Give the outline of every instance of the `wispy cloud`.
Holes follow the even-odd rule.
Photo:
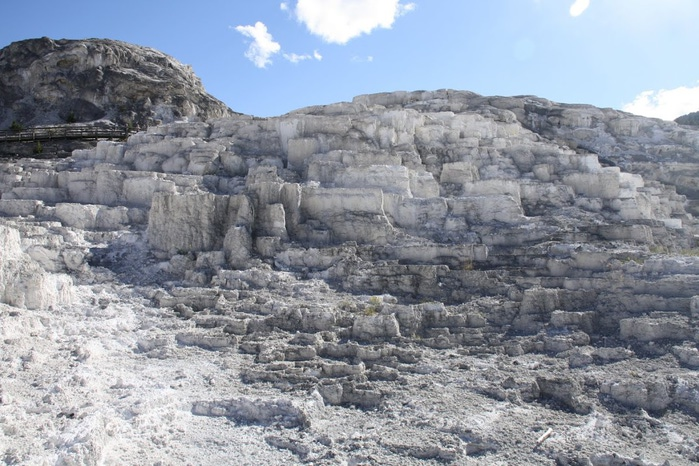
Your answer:
[[[575,0],[571,6],[569,12],[572,17],[578,17],[586,11],[590,5],[590,0]]]
[[[272,35],[268,32],[265,24],[259,21],[253,26],[249,25],[245,26],[236,26],[235,30],[252,40],[244,56],[254,63],[256,67],[263,68],[272,63],[271,58],[273,55],[280,52],[281,48],[280,44],[274,41]]]
[[[672,89],[650,90],[642,92],[636,96],[632,102],[623,106],[623,110],[635,114],[649,117],[660,118],[666,120],[673,120],[679,116],[692,112],[699,111],[699,85],[692,87],[680,87]]]
[[[343,44],[363,34],[368,34],[377,28],[390,29],[396,18],[416,9],[415,3],[402,4],[397,0],[298,0],[295,9],[295,14],[298,20],[304,24],[312,34],[320,36],[323,40],[330,43]]]
[[[418,7],[415,3],[409,3],[407,4],[400,4],[398,5],[398,9],[397,16],[402,16],[413,11]]]
[[[284,53],[283,56],[285,59],[293,63],[298,63],[303,61],[312,59],[312,56],[307,54],[301,55],[294,53]]]
[[[374,57],[370,55],[365,57],[356,56],[352,57],[351,61],[355,63],[370,63],[374,61]]]
[[[292,63],[297,63],[308,60],[314,60],[321,61],[323,57],[317,50],[310,54],[302,54],[302,55],[294,53],[284,53],[283,56],[284,58]]]

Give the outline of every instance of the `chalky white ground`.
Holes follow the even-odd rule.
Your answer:
[[[253,364],[252,357],[235,351],[212,351],[176,344],[175,334],[193,327],[192,321],[178,318],[170,309],[151,307],[148,290],[108,282],[75,287],[76,304],[47,311],[33,311],[0,305],[2,362],[0,373],[2,393],[0,442],[6,464],[304,464],[430,464],[455,459],[464,464],[546,464],[553,452],[575,454],[609,452],[654,463],[686,464],[679,453],[696,447],[696,420],[677,412],[655,419],[639,410],[615,415],[602,408],[584,416],[550,409],[543,403],[500,402],[482,393],[498,389],[508,377],[522,378],[567,371],[567,361],[539,355],[508,356],[501,355],[467,356],[456,350],[439,351],[422,348],[423,360],[399,382],[387,384],[388,398],[379,411],[325,405],[317,393],[279,390],[263,384],[242,384],[239,372]],[[309,417],[309,426],[291,428],[242,422],[225,417],[194,415],[192,409],[196,402],[234,399],[242,397],[258,400],[288,399]],[[591,379],[616,378],[622,370],[639,377],[638,371],[662,371],[661,362],[654,367],[634,361],[583,369]],[[158,341],[161,349],[156,356],[138,350],[138,342]],[[550,427],[554,434],[536,449],[536,440]],[[482,457],[472,453],[482,449]]]

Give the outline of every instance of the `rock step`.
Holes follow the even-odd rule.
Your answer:
[[[201,332],[190,331],[186,332],[181,332],[176,334],[175,339],[178,344],[184,346],[193,346],[212,351],[229,350],[235,348],[238,342],[236,337],[228,334],[216,335],[211,332]]]

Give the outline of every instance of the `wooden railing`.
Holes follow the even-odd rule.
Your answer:
[[[34,127],[20,130],[0,130],[0,142],[35,142],[56,140],[77,139],[124,139],[128,137],[131,132],[128,128],[120,127],[107,127],[64,125],[60,126]]]

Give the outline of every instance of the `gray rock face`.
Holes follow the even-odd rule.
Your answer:
[[[265,425],[275,424],[286,428],[301,427],[308,427],[309,421],[307,416],[302,409],[292,405],[288,400],[254,400],[242,398],[238,399],[210,402],[195,402],[192,408],[193,414],[207,416],[225,416],[241,423],[257,423]]]
[[[204,120],[233,114],[226,105],[206,93],[200,81],[191,68],[156,50],[113,40],[99,39],[75,40],[56,40],[42,38],[15,42],[0,50],[0,128],[7,129],[13,121],[25,126],[91,121],[105,119],[121,124],[144,125],[186,118]]]

